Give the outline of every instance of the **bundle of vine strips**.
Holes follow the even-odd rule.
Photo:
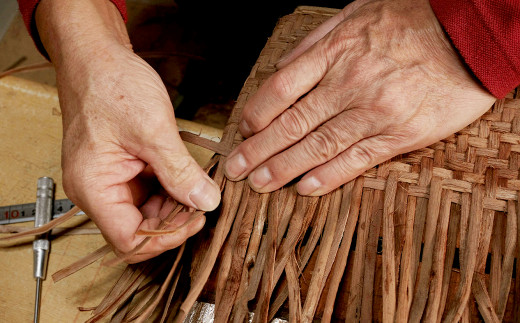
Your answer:
[[[336,13],[335,9],[300,7],[294,13],[281,19],[267,43],[240,94],[221,141],[217,143],[184,132],[183,139],[216,151],[215,155],[206,169],[222,189],[222,203],[218,214],[208,214],[208,223],[203,231],[180,247],[148,261],[128,266],[100,304],[92,310],[91,322],[110,317],[113,322],[150,321],[182,322],[196,301],[201,299],[215,302],[215,322],[243,322],[251,319],[255,322],[266,322],[276,317],[286,317],[292,322],[330,321],[437,322],[509,321],[520,322],[520,234],[518,202],[520,187],[520,90],[500,100],[483,116],[461,131],[429,147],[396,157],[368,171],[361,176],[322,197],[306,197],[298,195],[293,184],[268,194],[255,193],[244,181],[232,182],[223,177],[223,159],[243,139],[237,130],[242,108],[250,95],[276,70],[274,64],[311,30]],[[136,254],[152,237],[175,232],[163,229],[179,212],[189,210],[193,219],[203,215],[170,200],[171,211],[160,228],[137,232],[147,238],[127,256]],[[89,256],[53,275],[56,282],[111,252],[107,245]],[[75,210],[35,233],[48,230],[69,218]]]

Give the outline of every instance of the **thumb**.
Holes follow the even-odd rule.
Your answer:
[[[206,211],[214,210],[220,204],[220,188],[203,170],[192,157],[187,150],[178,133],[172,131],[169,136],[164,136],[155,142],[163,143],[148,146],[142,153],[141,158],[150,165],[162,186],[173,198],[187,206]]]

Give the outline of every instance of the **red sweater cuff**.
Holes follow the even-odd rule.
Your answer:
[[[496,97],[501,98],[520,84],[520,1],[516,0],[430,0],[432,9],[454,45],[468,66],[484,87]]]
[[[20,12],[22,16],[27,29],[39,51],[44,56],[48,59],[48,55],[41,41],[37,30],[34,16],[35,10],[40,0],[18,0],[19,8]],[[110,0],[117,8],[120,12],[123,18],[125,23],[127,22],[127,13],[126,4],[125,0]]]

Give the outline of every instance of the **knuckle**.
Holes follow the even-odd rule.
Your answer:
[[[294,83],[289,73],[287,72],[278,72],[273,75],[271,81],[272,92],[275,97],[280,100],[284,101],[292,97],[294,92]]]
[[[349,149],[349,151],[346,155],[342,155],[338,160],[338,162],[333,164],[334,172],[340,175],[345,175],[357,172],[367,169],[372,166],[376,164],[376,159],[378,152],[370,145],[362,145],[358,144]]]
[[[308,143],[308,153],[312,156],[319,160],[328,160],[338,155],[341,151],[341,146],[340,139],[336,136],[334,132],[328,129],[319,129],[307,135]]]
[[[256,133],[260,131],[266,126],[265,116],[266,115],[262,114],[261,110],[256,108],[257,107],[250,106],[246,106],[243,111],[242,113],[241,120],[245,121],[249,130],[253,132],[254,133]]]
[[[361,165],[365,165],[365,167],[369,167],[375,164],[376,160],[376,156],[381,152],[375,150],[375,149],[376,148],[371,145],[357,145],[353,147],[352,152],[353,158],[357,159],[357,160]]]
[[[173,180],[176,185],[190,184],[191,185],[194,179],[198,177],[199,175],[198,169],[199,167],[191,157],[179,154],[178,154],[171,159],[175,161],[172,163],[176,166],[172,167],[167,170],[168,176]]]
[[[293,142],[300,139],[310,131],[310,126],[306,116],[296,106],[285,111],[280,117],[280,123],[283,133],[283,135]]]

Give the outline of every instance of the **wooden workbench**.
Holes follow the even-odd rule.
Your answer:
[[[33,203],[36,198],[36,180],[42,176],[50,176],[56,181],[56,199],[66,198],[63,191],[60,165],[62,128],[61,123],[61,114],[56,89],[48,86],[14,77],[0,78],[0,206],[23,203]],[[90,316],[90,312],[79,312],[78,307],[96,306],[120,274],[125,265],[106,267],[99,261],[77,273],[55,284],[50,277],[51,274],[104,245],[104,240],[98,233],[89,235],[67,235],[53,238],[48,270],[48,278],[43,284],[41,315],[41,322],[83,322]],[[11,243],[0,243],[0,255],[0,322],[30,322],[33,317],[35,282],[32,276],[33,259],[31,237]],[[179,128],[204,134],[210,137],[220,137],[222,131],[183,120],[178,120]],[[212,155],[210,151],[187,144],[188,148],[200,164],[204,164]],[[85,216],[78,216],[66,225],[87,228],[95,228],[94,224]],[[34,223],[23,223],[19,226],[32,226]]]

